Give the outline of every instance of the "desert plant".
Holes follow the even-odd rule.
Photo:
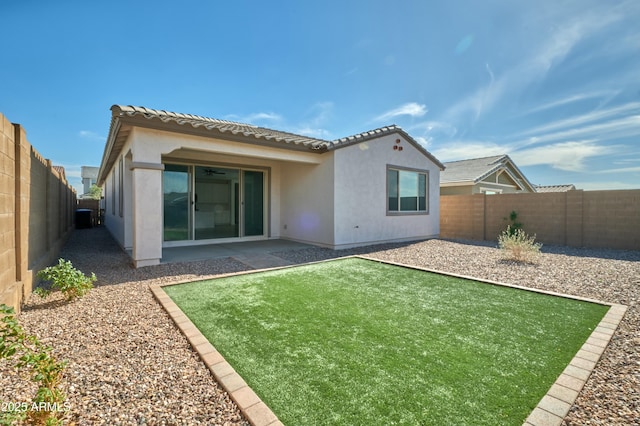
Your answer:
[[[529,236],[521,229],[517,229],[513,230],[509,225],[506,230],[501,233],[498,238],[499,248],[505,253],[507,258],[513,260],[520,262],[530,262],[540,251],[542,244],[535,242],[535,236]]]
[[[58,289],[65,295],[68,300],[83,296],[93,287],[93,283],[97,280],[94,272],[89,276],[84,275],[81,271],[75,269],[70,261],[66,261],[61,258],[56,266],[50,266],[38,272],[38,278],[51,282],[51,289]],[[34,292],[42,297],[48,296],[50,290],[39,287]]]
[[[508,219],[511,223],[507,226],[507,229],[510,234],[510,235],[514,235],[517,230],[521,230],[523,226],[522,223],[518,222],[518,213],[514,210],[512,211],[511,211],[508,218],[504,216],[503,220],[507,221]]]
[[[0,307],[0,359],[13,360],[13,366],[20,372],[29,371],[31,380],[38,384],[38,390],[30,403],[24,402],[15,402],[3,403],[3,410],[0,414],[0,424],[9,424],[23,420],[35,425],[61,425],[70,406],[64,393],[60,388],[63,373],[66,363],[57,361],[51,353],[52,348],[41,343],[36,336],[27,334],[16,319],[14,309],[3,304]]]

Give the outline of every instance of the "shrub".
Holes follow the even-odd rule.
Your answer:
[[[61,290],[68,300],[83,296],[93,287],[93,283],[97,280],[94,272],[90,276],[86,276],[80,271],[74,268],[71,262],[63,259],[59,259],[58,265],[48,267],[38,272],[38,278],[51,282],[51,288]],[[51,290],[41,288],[37,288],[34,292],[42,297],[47,297]]]
[[[530,262],[540,251],[542,244],[538,243],[535,243],[535,236],[529,236],[521,229],[517,229],[513,230],[509,225],[506,230],[501,233],[498,238],[499,248],[505,252],[508,259],[514,260],[520,262]]]
[[[518,216],[518,214],[514,209],[509,215],[509,217],[504,217],[503,220],[508,220],[512,223],[511,224],[507,226],[507,231],[508,231],[510,235],[515,235],[514,234],[517,230],[521,230],[523,225],[517,220]]]
[[[31,403],[10,401],[8,405],[9,410],[0,412],[0,424],[11,424],[25,419],[28,424],[41,425],[60,425],[65,417],[69,407],[64,393],[60,388],[63,373],[66,363],[57,361],[51,353],[52,348],[41,343],[36,336],[27,334],[16,319],[14,309],[1,303],[0,308],[0,359],[13,360],[14,367],[19,371],[30,370],[30,379],[38,384],[38,389]]]

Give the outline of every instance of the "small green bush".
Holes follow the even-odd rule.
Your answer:
[[[16,319],[14,309],[0,303],[0,359],[14,360],[13,365],[19,372],[30,371],[30,379],[38,384],[38,389],[31,403],[12,401],[8,405],[11,409],[0,413],[0,425],[7,425],[26,420],[27,424],[42,425],[61,425],[70,407],[65,395],[60,388],[63,373],[66,363],[57,361],[51,353],[52,348],[41,343],[36,336],[27,334]]]
[[[538,255],[542,246],[540,243],[535,243],[535,236],[529,236],[521,229],[513,229],[509,225],[506,230],[501,233],[498,238],[499,248],[505,253],[508,259],[520,262],[528,262],[532,261],[534,257]]]
[[[518,221],[518,213],[514,210],[509,214],[509,218],[505,217],[502,219],[506,221],[508,220],[512,223],[511,224],[507,226],[507,231],[508,231],[510,235],[514,235],[517,230],[521,230],[523,226],[523,224]]]
[[[94,272],[90,276],[86,276],[80,271],[74,268],[71,262],[60,258],[57,266],[51,266],[39,271],[37,275],[40,279],[51,282],[51,289],[58,289],[65,295],[68,301],[84,295],[93,287],[93,283],[97,280]],[[42,297],[49,296],[50,290],[41,288],[37,288],[34,292]]]

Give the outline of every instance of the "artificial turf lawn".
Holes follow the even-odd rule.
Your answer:
[[[164,287],[166,292],[252,388],[286,425],[445,424],[521,424],[560,374],[608,310],[605,306],[472,281],[355,258],[349,258],[285,269]]]

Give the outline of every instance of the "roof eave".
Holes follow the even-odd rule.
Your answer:
[[[98,173],[96,180],[96,185],[101,187],[103,184],[107,173],[106,166],[112,156],[112,153],[115,142],[115,140],[120,128],[119,118],[114,114],[112,117],[110,128],[102,158]]]
[[[334,150],[357,144],[384,136],[390,135],[395,133],[399,134],[403,137],[431,161],[439,167],[440,171],[446,170],[444,164],[440,161],[420,144],[410,135],[400,127],[393,124],[388,126],[383,127],[356,135],[342,138],[335,141],[329,146],[328,150]]]

